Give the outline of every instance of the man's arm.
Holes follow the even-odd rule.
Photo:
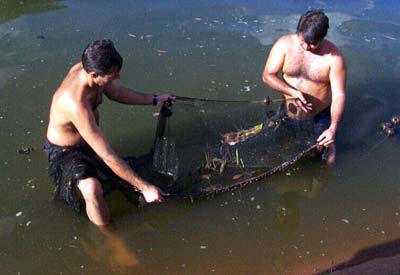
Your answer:
[[[148,183],[142,179],[120,158],[116,154],[111,147],[98,126],[94,115],[85,102],[81,102],[74,104],[71,108],[71,119],[74,125],[82,137],[97,154],[115,174],[142,192],[147,202],[157,201],[161,201],[162,199],[160,191],[154,186]]]
[[[327,146],[334,143],[335,136],[338,126],[343,114],[346,96],[345,90],[346,82],[346,67],[345,62],[343,56],[339,53],[340,54],[333,57],[333,62],[331,67],[329,76],[330,80],[331,90],[332,95],[331,110],[331,122],[330,127],[321,134],[317,141],[318,141],[320,145]]]
[[[284,65],[285,57],[285,50],[287,47],[291,47],[292,40],[290,36],[283,36],[274,44],[269,54],[264,70],[262,77],[263,81],[273,89],[289,97],[298,98],[301,104],[299,104],[302,109],[307,112],[311,109],[311,105],[307,101],[304,96],[302,92],[297,90],[289,85],[282,79],[278,75],[282,70]]]
[[[112,82],[106,87],[105,92],[106,96],[110,99],[117,102],[125,104],[134,105],[149,105],[154,104],[160,107],[168,100],[175,100],[175,97],[171,95],[158,95],[154,97],[155,95],[151,94],[147,94],[135,91],[124,87]]]

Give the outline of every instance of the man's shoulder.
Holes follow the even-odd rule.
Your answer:
[[[297,34],[287,34],[282,36],[277,39],[276,44],[289,45],[291,45],[293,42],[296,35]]]
[[[334,57],[341,58],[343,58],[343,56],[340,50],[334,43],[327,39],[324,39],[325,43],[325,51]]]
[[[280,49],[278,50],[281,51],[285,52],[289,49],[290,49],[294,46],[295,36],[297,34],[288,34],[282,36],[277,39],[273,47],[276,49]]]
[[[66,113],[70,113],[77,110],[81,108],[85,108],[87,99],[85,95],[85,87],[83,87],[78,83],[70,83],[66,85],[63,84],[58,88],[53,97],[52,102],[57,108],[58,110]]]
[[[55,93],[52,99],[52,101],[53,109],[57,112],[68,113],[68,111],[74,109],[77,104],[77,102],[75,98],[71,95],[70,90],[63,87],[60,87]]]
[[[64,106],[65,105],[74,104],[74,105],[84,101],[86,97],[85,96],[85,92],[88,88],[87,83],[80,78],[79,74],[80,69],[77,70],[76,66],[73,66],[70,71],[61,84],[55,93],[53,99],[55,101],[60,105]]]

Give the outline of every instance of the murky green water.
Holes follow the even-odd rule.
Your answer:
[[[0,169],[0,265],[2,274],[108,274],[112,272],[127,274],[309,274],[347,260],[360,250],[374,245],[400,239],[399,137],[385,139],[379,131],[379,123],[399,113],[400,35],[399,4],[395,1],[354,1],[337,5],[327,1],[216,1],[121,1],[114,3],[107,1],[41,1],[0,1]],[[121,84],[150,93],[171,92],[178,95],[230,99],[262,99],[265,95],[278,96],[261,82],[261,73],[271,45],[277,37],[294,29],[300,14],[310,7],[324,8],[332,22],[328,37],[340,47],[346,58],[348,69],[348,98],[346,111],[338,136],[338,160],[332,176],[320,171],[318,165],[307,165],[291,176],[279,175],[264,182],[234,192],[195,202],[170,202],[140,208],[131,205],[121,196],[114,194],[108,198],[114,221],[110,232],[102,232],[90,224],[85,216],[74,213],[62,203],[53,203],[51,183],[47,176],[47,162],[41,150],[47,124],[50,98],[70,66],[79,60],[83,48],[93,39],[111,38],[125,59]],[[156,121],[153,107],[129,107],[107,102],[102,107],[102,128],[116,150],[122,155],[135,155],[147,152],[153,139]],[[23,147],[34,148],[30,154],[22,155],[17,152]]]

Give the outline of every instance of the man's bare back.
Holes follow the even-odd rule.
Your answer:
[[[105,87],[97,87],[91,88],[88,86],[86,77],[81,63],[78,63],[71,68],[64,80],[53,96],[50,111],[50,116],[49,125],[47,131],[47,138],[50,142],[62,146],[84,145],[86,143],[72,121],[71,118],[74,112],[77,113],[82,106],[88,106],[88,110],[92,112],[96,120],[96,124],[99,125],[99,114],[97,108],[102,101],[102,94]]]

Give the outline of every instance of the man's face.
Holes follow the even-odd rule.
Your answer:
[[[312,51],[310,52],[317,50],[318,47],[320,46],[321,42],[320,42],[316,44],[307,43],[304,39],[302,34],[298,34],[299,43],[302,49],[306,51]]]
[[[97,74],[93,74],[93,82],[99,86],[103,86],[108,84],[115,80],[121,79],[120,78],[120,69],[116,68],[118,67],[113,67],[109,72],[109,73],[103,76]]]

